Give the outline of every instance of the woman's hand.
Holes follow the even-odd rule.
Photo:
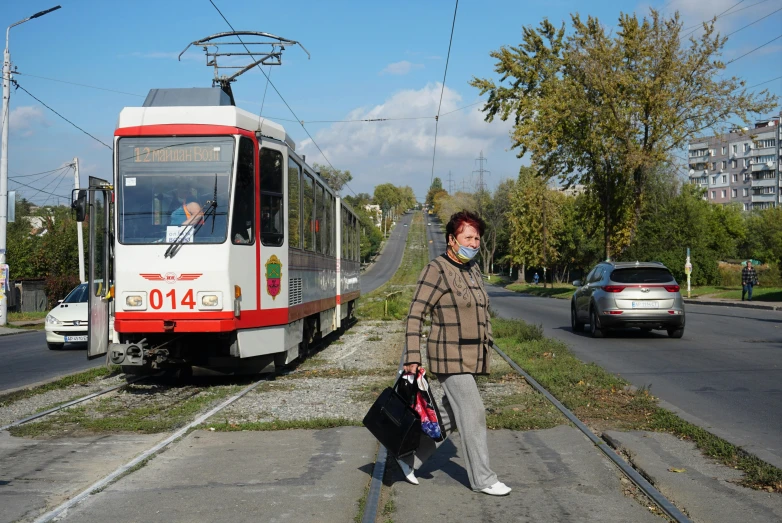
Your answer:
[[[403,368],[403,372],[412,374],[417,375],[417,370],[420,364],[416,363],[409,363],[411,364],[404,365]]]

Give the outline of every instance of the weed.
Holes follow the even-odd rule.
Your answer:
[[[38,395],[54,390],[61,390],[73,385],[87,384],[97,379],[110,377],[114,376],[120,372],[119,367],[105,368],[107,367],[99,367],[65,377],[59,380],[55,381],[29,389],[24,389],[9,393],[0,395],[0,407],[4,407],[20,400]],[[47,407],[42,409],[45,410],[52,407]]]
[[[265,431],[288,430],[300,429],[307,430],[318,430],[338,427],[351,426],[362,426],[361,421],[344,418],[313,418],[304,420],[279,420],[267,422],[252,422],[230,423],[226,422],[216,423],[205,423],[200,428],[223,432],[240,431]]]

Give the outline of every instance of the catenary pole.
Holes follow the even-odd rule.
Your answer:
[[[79,273],[79,278],[81,283],[85,283],[85,267],[83,241],[83,231],[82,222],[76,222],[77,229],[78,247]],[[74,187],[77,191],[80,187],[79,178],[79,162],[77,157],[74,157],[73,163],[74,167]]]
[[[10,29],[15,26],[44,15],[61,7],[59,5],[47,10],[42,11],[8,26],[6,33],[6,43],[3,56],[2,78],[3,86],[2,121],[2,138],[0,142],[0,264],[0,270],[6,278],[10,275],[10,269],[7,270],[6,259],[7,237],[8,203],[8,142],[10,111],[10,102],[11,64],[9,45]],[[4,284],[0,288],[0,325],[7,325],[7,298]]]

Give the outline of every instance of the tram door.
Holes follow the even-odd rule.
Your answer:
[[[110,232],[112,209],[112,192],[110,184],[104,180],[90,177],[89,189],[80,191],[74,205],[77,212],[77,221],[88,221],[88,240],[89,244],[88,255],[88,287],[89,291],[88,306],[88,348],[87,355],[89,360],[107,353],[109,341],[109,333],[111,289],[113,284],[111,273],[112,238]]]

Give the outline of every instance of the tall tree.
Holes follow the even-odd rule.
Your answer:
[[[560,174],[564,182],[584,184],[591,204],[587,210],[603,222],[605,255],[610,256],[632,242],[640,220],[647,179],[657,165],[666,161],[670,153],[708,130],[717,133],[725,130],[733,116],[749,122],[751,113],[763,113],[775,107],[778,98],[765,91],[750,93],[741,79],[720,76],[726,65],[720,58],[727,38],[715,33],[714,22],[704,24],[703,36],[683,42],[682,23],[678,14],[666,19],[653,9],[648,17],[624,14],[619,17],[619,30],[611,33],[594,17],[571,16],[571,32],[567,37],[564,24],[558,29],[545,18],[538,28],[524,27],[522,44],[492,52],[500,80],[472,78],[471,84],[490,97],[484,108],[487,120],[514,118],[513,147],[520,149],[519,158],[529,152],[533,162]]]
[[[349,170],[341,170],[328,166],[315,163],[313,167],[326,182],[332,190],[339,194],[344,186],[353,179],[353,177]]]
[[[426,198],[426,204],[430,207],[434,205],[435,194],[436,195],[442,191],[443,191],[442,182],[439,177],[435,177],[433,180],[429,190],[428,190]]]

